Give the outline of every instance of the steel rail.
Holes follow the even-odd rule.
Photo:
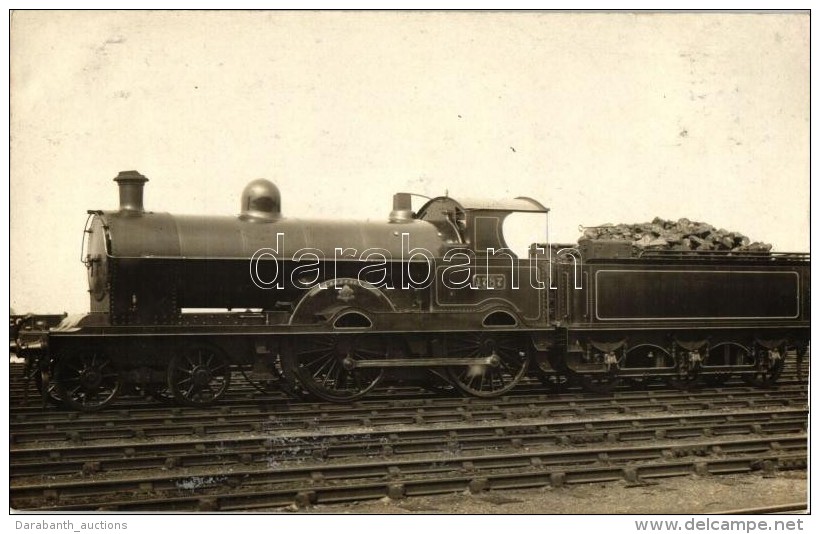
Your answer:
[[[107,482],[69,483],[10,488],[11,506],[23,510],[232,510],[345,502],[384,497],[397,498],[463,491],[478,492],[493,489],[514,489],[623,480],[630,484],[639,485],[650,479],[697,474],[703,476],[806,468],[805,438],[802,445],[784,447],[783,440],[753,443],[737,443],[730,448],[727,443],[705,443],[680,449],[676,455],[676,448],[646,447],[629,451],[608,449],[579,452],[469,457],[433,462],[429,459],[421,461],[301,468],[301,477],[294,468],[288,472],[254,471],[234,472],[228,475],[194,475]],[[710,450],[720,458],[708,457]],[[770,453],[773,444],[778,452]]]
[[[511,424],[476,427],[452,427],[427,430],[401,429],[386,431],[361,431],[342,435],[326,433],[259,437],[235,437],[217,440],[169,441],[154,443],[107,446],[80,446],[67,449],[40,448],[10,451],[10,479],[43,475],[51,477],[81,473],[92,474],[141,469],[215,466],[269,462],[274,458],[287,462],[318,458],[327,459],[417,454],[433,454],[448,451],[462,452],[505,447],[520,448],[556,445],[585,445],[594,443],[692,439],[707,436],[727,436],[802,433],[807,429],[807,411],[796,410],[785,412],[767,412],[737,417],[733,415],[698,415],[687,417],[657,417],[645,419],[588,421],[580,424],[576,422],[551,422],[539,424]]]

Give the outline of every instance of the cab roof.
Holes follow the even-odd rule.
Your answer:
[[[542,213],[548,213],[549,209],[536,200],[529,197],[520,196],[512,199],[487,199],[465,198],[459,200],[449,197],[437,197],[428,201],[419,211],[422,212],[427,205],[440,200],[448,200],[456,204],[465,211],[500,211],[519,212]]]

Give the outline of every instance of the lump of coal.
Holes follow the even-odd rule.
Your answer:
[[[695,250],[737,252],[769,252],[773,246],[766,243],[752,242],[750,238],[740,233],[716,228],[712,225],[683,218],[676,221],[666,220],[657,217],[650,222],[633,224],[608,224],[601,226],[584,228],[582,239],[605,240],[627,240],[640,249],[663,250]]]

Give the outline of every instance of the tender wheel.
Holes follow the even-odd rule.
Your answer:
[[[290,347],[281,354],[281,362],[287,379],[299,383],[317,397],[332,402],[347,402],[363,397],[381,381],[384,375],[384,370],[379,368],[357,368],[354,362],[366,360],[375,360],[385,358],[389,349],[388,343],[380,336],[330,335],[332,336],[300,336],[292,342]]]
[[[196,344],[180,354],[175,354],[170,361],[168,369],[168,388],[178,402],[191,406],[208,406],[224,396],[230,384],[231,372],[228,360],[221,350],[213,346],[205,344]]]
[[[571,376],[575,376],[579,381],[583,389],[586,391],[599,394],[609,394],[622,383],[623,379],[620,375],[620,370],[627,361],[625,348],[614,349],[606,353],[596,351],[595,355],[595,359],[603,365],[605,369],[595,372],[579,372],[573,371]]]
[[[89,412],[99,410],[114,401],[119,394],[122,387],[122,381],[118,372],[110,358],[100,349],[87,349],[70,354],[58,359],[54,371],[54,379],[57,394],[67,406],[79,410]]]
[[[709,367],[724,366],[741,366],[749,363],[749,353],[746,347],[737,343],[727,342],[716,345],[710,349],[706,359],[703,364],[703,373],[701,377],[702,381],[708,386],[717,387],[724,385],[732,376],[732,372],[709,372]]]
[[[773,385],[781,375],[784,367],[785,351],[785,346],[770,350],[762,348],[757,350],[756,365],[756,369],[754,374],[743,375],[743,379],[747,384],[758,387],[765,387]]]
[[[448,355],[457,358],[493,358],[494,365],[448,366],[448,373],[455,387],[465,393],[478,397],[496,397],[508,392],[518,384],[527,371],[529,363],[529,352],[526,338],[512,334],[489,335],[485,334],[464,334],[448,340]]]
[[[668,350],[663,347],[652,344],[640,344],[628,348],[623,369],[634,375],[623,379],[629,384],[637,388],[645,388],[650,387],[654,384],[665,384],[664,378],[655,377],[656,373],[666,372],[675,368],[675,363]],[[634,376],[636,372],[640,372],[643,376]]]
[[[698,386],[699,382],[700,373],[702,369],[703,355],[703,349],[689,350],[683,347],[677,353],[676,357],[675,376],[669,378],[669,384],[674,387],[682,391],[688,391]]]

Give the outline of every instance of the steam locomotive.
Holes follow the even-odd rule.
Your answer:
[[[692,251],[637,251],[629,242],[585,240],[574,246],[545,243],[545,234],[533,241],[525,258],[516,255],[507,247],[502,224],[512,212],[547,216],[549,210],[534,199],[458,200],[445,196],[429,199],[415,212],[408,192],[395,194],[388,219],[376,222],[301,220],[283,216],[279,189],[267,180],[254,180],[242,191],[239,216],[186,216],[146,211],[143,206],[144,175],[125,170],[117,175],[120,203],[118,211],[90,211],[84,232],[83,257],[88,277],[91,313],[68,317],[34,342],[28,358],[36,362],[41,387],[75,410],[97,410],[111,403],[125,388],[135,388],[191,405],[209,405],[225,394],[234,370],[336,403],[361,398],[384,380],[441,380],[465,394],[488,398],[508,393],[530,370],[547,377],[571,377],[593,391],[607,391],[623,380],[663,379],[684,386],[699,380],[720,384],[734,374],[758,386],[772,383],[780,373],[788,349],[803,354],[810,340],[809,255],[800,253],[743,253]]]

